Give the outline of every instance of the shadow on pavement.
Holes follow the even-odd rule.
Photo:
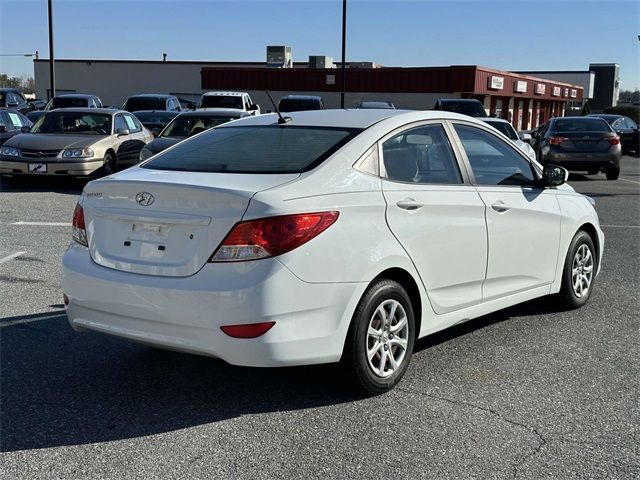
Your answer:
[[[8,451],[102,442],[151,435],[201,425],[250,414],[303,409],[356,401],[360,398],[343,381],[337,365],[268,369],[234,367],[216,359],[153,349],[103,335],[75,333],[68,325],[64,313],[45,313],[0,319],[1,405],[0,451]],[[517,316],[557,312],[551,301],[537,300],[462,324],[418,341],[416,352]]]
[[[8,178],[4,177],[0,178],[0,192],[9,193],[13,192],[17,193],[32,192],[49,192],[80,195],[88,180],[84,179],[79,179],[49,176],[51,177],[42,177]]]

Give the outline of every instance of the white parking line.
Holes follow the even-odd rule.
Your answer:
[[[18,221],[20,222],[14,222],[9,224],[12,225],[16,225],[37,226],[71,226],[72,224],[68,222],[32,222]]]
[[[619,178],[619,180],[620,180],[633,183],[638,184],[640,184],[640,182],[634,180],[630,180],[625,178]]]
[[[15,325],[36,322],[45,320],[49,320],[63,318],[63,314],[56,314],[49,316],[32,318],[22,319],[5,322],[0,321],[0,328],[3,328]]]
[[[6,263],[7,262],[11,260],[27,253],[26,251],[21,251],[9,255],[0,259],[0,264]]]
[[[601,227],[606,228],[640,228],[640,226],[638,225],[601,225]]]

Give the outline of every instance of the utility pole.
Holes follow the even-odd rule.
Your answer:
[[[49,40],[49,56],[50,78],[50,98],[53,98],[55,95],[55,80],[54,57],[53,34],[53,23],[52,4],[52,0],[48,0],[48,18]]]
[[[345,63],[346,41],[346,22],[347,4],[347,0],[343,0],[342,25],[342,50],[341,73],[342,79],[341,102],[341,109],[345,109],[345,101],[346,79],[346,67]]]

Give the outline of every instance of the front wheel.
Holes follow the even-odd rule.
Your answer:
[[[606,171],[606,176],[607,180],[617,180],[619,177],[620,172],[620,168],[618,167],[609,167]]]
[[[580,230],[574,237],[570,245],[565,261],[560,295],[565,305],[572,309],[580,308],[587,302],[592,292],[595,276],[597,269],[597,262],[596,253],[592,238],[584,231]]]
[[[103,176],[107,176],[112,174],[116,172],[116,161],[114,156],[110,153],[106,153],[104,157],[104,163],[102,168],[102,172]]]
[[[409,296],[401,285],[392,280],[380,279],[371,284],[360,301],[353,317],[341,362],[359,390],[366,395],[378,395],[393,389],[406,372],[413,349],[415,334],[415,325],[414,314]]]

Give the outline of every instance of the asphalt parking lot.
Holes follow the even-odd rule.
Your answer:
[[[570,183],[579,191],[594,197],[606,237],[605,256],[590,304],[578,311],[558,311],[552,299],[541,299],[492,314],[419,341],[407,375],[397,389],[388,394],[365,400],[356,397],[341,384],[333,366],[262,370],[233,367],[214,359],[160,351],[106,336],[76,333],[66,324],[60,288],[61,256],[70,240],[70,218],[81,187],[77,183],[42,181],[0,186],[0,438],[2,478],[368,478],[640,478],[639,338],[640,282],[640,158],[624,156],[620,181],[606,181],[604,175],[572,175]]]

